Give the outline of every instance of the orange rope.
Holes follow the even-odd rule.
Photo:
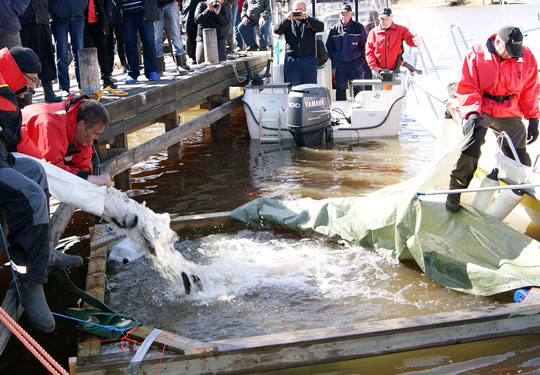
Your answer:
[[[59,374],[62,375],[69,375],[69,373],[56,362],[33,338],[2,308],[0,306],[0,320],[26,347],[43,365],[51,373],[55,375]]]
[[[161,364],[166,346],[169,340],[172,336],[172,333],[170,332],[166,333],[168,334],[159,335],[158,338],[166,335],[167,336],[168,336],[164,344],[163,343],[163,347],[160,358],[157,368],[156,373],[156,375],[159,373],[160,364]]]

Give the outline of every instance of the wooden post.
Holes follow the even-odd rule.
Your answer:
[[[85,92],[88,90],[99,91],[101,87],[100,80],[100,73],[98,63],[97,52],[97,48],[83,48],[78,51],[79,62],[80,72],[80,77],[81,91]]]
[[[216,141],[220,141],[224,139],[224,129],[229,127],[230,119],[230,115],[226,115],[214,123],[211,124],[211,129],[212,139]],[[218,94],[209,97],[209,104],[211,109],[218,107],[222,104],[228,101],[230,97],[229,89],[225,89],[224,91]]]
[[[124,133],[114,137],[114,139],[108,152],[107,158],[109,159],[122,153],[128,150],[127,135]],[[114,177],[114,182],[117,189],[129,190],[131,188],[130,175],[130,168],[125,171],[120,173]]]
[[[216,28],[204,28],[203,31],[203,38],[204,52],[205,62],[211,63],[215,63],[219,62],[218,44],[217,39]]]
[[[178,127],[180,123],[179,119],[179,115],[177,111],[175,111],[161,117],[156,121],[163,122],[165,126],[165,131],[169,131],[174,129]],[[168,153],[168,160],[178,160],[182,158],[181,141],[171,146],[167,149]]]

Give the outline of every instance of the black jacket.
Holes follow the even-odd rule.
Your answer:
[[[68,22],[72,20],[85,20],[85,11],[88,6],[88,0],[48,0],[49,10],[51,17],[53,21],[62,22]]]
[[[219,14],[217,14],[207,9],[207,2],[200,2],[197,6],[194,17],[195,21],[198,25],[197,35],[202,38],[203,33],[201,32],[205,28],[216,28],[217,39],[220,40],[225,38],[224,26],[226,26],[230,21],[226,7],[229,5],[223,4]]]
[[[197,32],[198,26],[194,18],[197,6],[200,2],[205,0],[185,0],[182,5],[182,23],[187,32]]]
[[[274,32],[279,35],[284,35],[286,42],[286,54],[295,57],[304,57],[315,54],[316,52],[315,36],[317,32],[322,32],[324,29],[324,23],[315,18],[309,17],[307,19],[301,21],[299,27],[295,26],[295,21],[285,19],[278,24],[274,29]]]
[[[19,18],[21,25],[31,23],[45,24],[49,24],[48,0],[31,0],[31,2],[28,6],[23,14]]]

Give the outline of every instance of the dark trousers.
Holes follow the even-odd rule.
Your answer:
[[[186,34],[186,51],[189,57],[195,61],[196,61],[196,53],[197,35],[197,31],[192,31],[194,32],[187,31]]]
[[[46,268],[48,263],[49,251],[48,237],[49,233],[49,216],[46,175],[40,164],[28,158],[17,158],[13,168],[5,167],[0,169],[0,207],[6,211],[6,216],[9,232],[7,239],[9,246],[9,253],[12,260],[18,265],[27,267],[27,274],[17,274],[17,278],[20,283],[45,283],[47,279],[47,272]]]
[[[127,63],[124,46],[124,41],[121,23],[116,25],[110,25],[110,31],[109,36],[107,39],[107,44],[108,52],[110,59],[109,63],[110,65],[110,71],[113,72],[114,70],[114,54],[115,40],[116,42],[117,54],[118,54],[120,62],[122,66],[127,66]]]
[[[123,33],[125,48],[128,64],[128,74],[132,79],[137,79],[140,74],[139,57],[137,46],[137,31],[141,40],[143,51],[144,73],[147,78],[151,72],[157,72],[157,61],[155,47],[153,22],[149,21],[144,21],[142,9],[137,11],[124,12],[123,19]]]
[[[21,25],[22,29],[20,31],[20,35],[22,46],[32,49],[38,56],[41,64],[42,69],[38,76],[42,81],[54,81],[57,77],[57,73],[55,61],[55,52],[52,40],[52,32],[49,24],[28,23]]]
[[[99,22],[95,23],[88,23],[85,25],[84,38],[84,44],[85,48],[89,48],[94,47],[97,49],[98,63],[100,68],[101,74],[101,80],[109,80],[112,73],[109,54],[107,46],[107,40],[110,35],[105,35],[102,27]]]
[[[289,82],[294,86],[307,83],[317,83],[317,59],[315,54],[304,57],[285,56],[284,68],[285,82]]]
[[[200,41],[197,41],[196,50],[196,60],[197,64],[201,64],[205,61],[204,52],[204,45],[202,40],[198,40]],[[218,55],[219,61],[225,61],[227,53],[226,52],[226,42],[224,38],[222,39],[217,40],[218,48]]]

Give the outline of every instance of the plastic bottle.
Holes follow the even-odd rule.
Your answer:
[[[509,190],[504,190],[486,210],[485,213],[499,220],[503,220],[517,205],[523,198],[524,194],[524,189],[507,189]]]
[[[481,191],[477,192],[472,203],[473,207],[480,211],[485,211],[487,208],[496,190],[492,190],[490,191]],[[495,167],[489,174],[484,177],[480,184],[480,188],[487,187],[491,187],[498,186],[499,182],[498,178],[499,170]]]

